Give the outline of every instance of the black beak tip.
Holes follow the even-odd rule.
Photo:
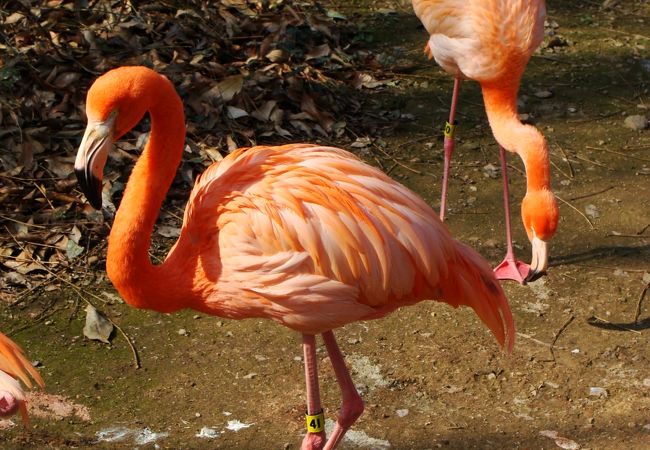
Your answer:
[[[97,210],[101,210],[102,206],[102,181],[88,173],[83,169],[75,169],[75,174],[81,189],[92,207]]]
[[[529,273],[526,277],[524,281],[527,282],[533,282],[546,275],[546,271],[543,270],[541,271],[531,269]]]

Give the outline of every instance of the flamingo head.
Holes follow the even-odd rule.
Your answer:
[[[88,91],[86,104],[87,126],[78,151],[74,166],[76,175],[80,185],[90,204],[96,209],[100,209],[102,204],[102,190],[103,170],[113,143],[136,125],[156,100],[156,93],[162,78],[169,83],[165,77],[145,67],[131,66],[113,69],[97,79]]]
[[[4,418],[9,417],[13,415],[18,411],[19,407],[19,400],[14,397],[10,392],[4,391],[0,391],[0,418]]]
[[[529,191],[524,198],[522,204],[521,209],[522,219],[530,241],[532,246],[532,254],[531,269],[526,281],[532,281],[538,278],[545,273],[548,265],[548,241],[552,238],[556,231],[559,218],[559,210],[553,194],[549,189],[542,189],[535,191]]]

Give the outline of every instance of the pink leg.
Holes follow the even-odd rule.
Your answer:
[[[307,398],[307,413],[313,415],[322,411],[319,388],[316,352],[315,335],[303,334],[303,348]],[[308,432],[302,442],[301,450],[321,450],[325,443],[326,437],[324,431],[317,433]]]
[[[511,280],[519,282],[521,284],[525,284],[530,268],[528,265],[520,261],[515,258],[512,244],[510,214],[509,191],[506,157],[506,152],[504,148],[500,146],[500,156],[503,181],[503,189],[506,227],[507,251],[505,258],[494,270],[497,279],[504,280]]]
[[[455,78],[454,83],[449,119],[447,126],[445,127],[444,140],[444,160],[441,201],[440,210],[440,217],[441,221],[444,221],[446,209],[447,188],[449,176],[450,164],[455,144],[454,133],[456,108],[461,78]]]
[[[342,439],[346,432],[363,412],[364,408],[363,402],[355,387],[345,363],[344,358],[338,346],[332,331],[327,331],[322,335],[338,382],[341,390],[342,398],[342,403],[333,432],[326,444],[325,450],[334,449]]]

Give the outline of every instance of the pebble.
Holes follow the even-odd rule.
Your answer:
[[[645,129],[648,125],[648,119],[643,115],[629,115],[624,121],[624,125],[625,127],[633,130],[638,131]]]
[[[182,336],[188,336],[189,334],[187,330],[183,328],[182,328],[178,330],[177,333]]]
[[[592,219],[596,219],[600,217],[600,214],[598,209],[595,205],[591,204],[589,204],[585,206],[585,212],[588,217]]]
[[[550,98],[554,95],[553,94],[551,91],[547,90],[541,90],[534,93],[534,94],[537,98],[544,99]]]
[[[499,175],[500,169],[494,165],[492,164],[488,164],[484,166],[483,166],[482,170],[485,177],[487,177],[495,179],[499,177]]]
[[[593,396],[601,398],[606,398],[608,395],[607,390],[603,388],[599,387],[590,387],[589,392],[589,396]]]
[[[398,417],[404,417],[408,415],[409,414],[409,410],[407,409],[400,409],[395,411]]]

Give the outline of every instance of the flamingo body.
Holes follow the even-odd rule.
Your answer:
[[[547,267],[547,242],[555,233],[559,218],[558,208],[550,186],[550,166],[547,141],[534,126],[522,124],[518,118],[516,101],[521,78],[531,56],[544,37],[545,4],[543,0],[412,0],[414,11],[425,27],[430,36],[425,50],[445,70],[458,79],[469,78],[480,83],[487,115],[494,136],[501,147],[518,154],[524,162],[527,178],[527,191],[521,207],[522,220],[533,247],[533,258],[529,279],[544,273]],[[447,165],[453,150],[453,142],[445,140],[445,157]],[[504,172],[504,197],[507,201],[507,174]],[[514,260],[510,241],[508,253]],[[455,112],[455,94],[451,110]],[[446,192],[446,178],[442,192]],[[509,228],[509,213],[506,221]]]
[[[110,235],[107,256],[107,274],[126,302],[134,306],[167,312],[189,307],[213,315],[236,319],[269,318],[303,334],[310,414],[319,412],[313,335],[322,333],[342,390],[344,403],[332,438],[325,445],[324,436],[308,434],[302,448],[333,448],[363,409],[331,330],[355,321],[379,318],[400,307],[426,299],[438,299],[454,306],[465,305],[472,307],[502,345],[511,350],[514,337],[512,315],[502,289],[485,261],[472,249],[454,240],[431,208],[415,194],[343,149],[306,144],[242,148],[209,167],[196,181],[187,205],[180,236],[162,265],[152,265],[147,254],[153,226],[182,154],[184,137],[182,105],[169,80],[147,68],[131,67],[115,69],[99,78],[89,91],[87,105],[89,123],[74,166],[83,188],[93,205],[100,205],[101,171],[112,142],[137,123],[146,110],[150,113],[152,127],[149,140],[130,177]]]
[[[8,417],[20,410],[24,424],[28,422],[25,394],[20,384],[21,380],[28,388],[33,388],[32,379],[41,387],[45,387],[43,381],[40,375],[26,358],[21,348],[6,336],[0,333],[0,418]]]

